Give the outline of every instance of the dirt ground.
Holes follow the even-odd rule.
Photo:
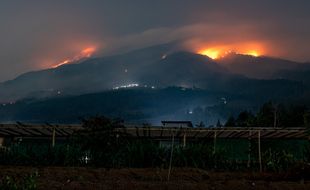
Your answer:
[[[226,190],[257,189],[280,190],[303,190],[310,189],[310,179],[299,173],[283,173],[279,174],[271,173],[230,172],[213,172],[188,168],[174,168],[172,171],[170,181],[167,181],[167,177],[168,171],[160,169],[113,169],[109,170],[100,168],[81,168],[59,167],[18,167],[0,166],[0,177],[11,176],[18,179],[26,175],[37,171],[39,175],[37,179],[38,189],[58,189],[75,190],[114,189],[119,189],[138,190],[142,189],[153,190],[169,189],[174,190],[178,189],[213,190],[222,189]]]

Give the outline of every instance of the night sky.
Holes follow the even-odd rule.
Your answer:
[[[262,55],[280,57],[304,62],[310,60],[309,48],[310,44],[310,0],[222,0],[218,1],[196,0],[127,0],[69,0],[29,0],[25,1],[11,0],[2,0],[0,4],[0,81],[11,79],[24,72],[48,68],[67,59],[78,57],[81,51],[88,48],[92,48],[96,50],[93,56],[117,54],[142,47],[179,40],[182,48],[190,51],[197,52],[203,48],[222,47],[238,51],[246,51],[243,49],[255,49]]]

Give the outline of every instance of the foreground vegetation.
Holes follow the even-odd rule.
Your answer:
[[[303,105],[293,105],[277,104],[272,102],[264,103],[256,114],[254,114],[249,111],[242,111],[238,116],[234,117],[235,116],[230,116],[224,125],[224,126],[229,127],[275,127],[279,128],[296,127],[310,127],[310,113],[307,107]],[[221,122],[218,122],[217,126],[222,126]]]
[[[144,189],[153,190],[163,189],[176,190],[182,189],[193,190],[209,190],[220,189],[224,190],[239,189],[264,189],[281,190],[310,189],[310,183],[309,173],[305,173],[301,175],[295,172],[275,173],[239,172],[215,172],[192,168],[173,168],[169,182],[167,179],[168,169],[155,168],[128,168],[114,169],[83,167],[38,167],[24,166],[20,167],[10,166],[0,166],[0,176],[7,176],[11,179],[9,184],[16,184],[7,186],[6,180],[3,181],[5,186],[0,186],[1,189],[19,189],[27,190],[40,189],[58,189],[75,190],[79,189],[88,190],[101,189],[112,190],[116,189],[133,190],[140,190]],[[31,175],[35,176],[31,180],[27,180]],[[35,184],[35,188],[32,186],[26,184]]]
[[[115,129],[123,127],[121,120],[113,120],[99,116],[82,120],[84,129],[76,133],[65,141],[56,143],[56,147],[47,142],[38,143],[25,140],[27,139],[14,141],[7,147],[0,149],[0,165],[21,166],[39,167],[43,166],[78,167],[90,167],[111,169],[120,168],[156,168],[161,170],[173,168],[193,168],[216,171],[242,171],[246,172],[259,170],[257,144],[257,140],[218,139],[216,149],[213,141],[204,140],[199,142],[189,143],[184,147],[177,139],[173,142],[160,143],[149,139],[141,139],[131,138],[130,135]],[[308,141],[304,140],[264,140],[261,145],[262,153],[262,163],[263,171],[268,172],[279,172],[298,171],[301,177],[310,160],[310,145]],[[257,114],[245,111],[240,113],[237,118],[230,117],[227,121],[224,126],[231,127],[290,127],[294,124],[295,127],[309,127],[310,116],[306,108],[298,106],[292,107],[276,106],[270,102],[263,105]],[[37,189],[37,184],[38,172],[34,172],[18,178],[7,175],[1,177],[0,185],[0,189]],[[224,127],[219,122],[217,127]]]
[[[167,142],[162,144],[156,141],[149,139],[141,139],[131,138],[130,135],[115,129],[123,127],[122,121],[99,116],[100,117],[92,117],[82,121],[84,128],[65,141],[56,143],[56,146],[52,146],[49,142],[44,141],[40,142],[23,140],[19,139],[11,142],[9,146],[0,149],[0,165],[13,166],[44,167],[58,166],[67,168],[72,167],[104,168],[108,170],[123,168],[155,168],[161,171],[169,171],[170,177],[170,168],[193,168],[211,171],[228,171],[250,172],[259,170],[258,157],[258,147],[257,140],[218,139],[216,149],[212,140],[208,140],[198,141],[194,143],[188,143],[185,147],[176,139],[175,143]],[[293,178],[304,179],[305,168],[309,168],[310,156],[310,145],[308,140],[264,140],[261,142],[263,171],[268,172],[289,172],[298,175]],[[297,127],[309,127],[310,116],[304,107],[295,107],[287,108],[278,106],[276,111],[273,103],[268,103],[263,105],[259,112],[255,115],[248,111],[241,112],[237,118],[230,117],[224,126],[231,127],[252,127],[256,126],[275,127],[290,127],[293,123]],[[21,189],[32,190],[38,188],[38,178],[40,177],[38,171],[35,171],[22,176],[10,175],[2,175],[0,181],[0,189],[12,189],[17,190]],[[223,127],[219,123],[218,127]],[[202,174],[204,179],[206,174]]]
[[[14,142],[8,147],[0,150],[0,165],[18,165],[41,166],[83,166],[113,168],[122,168],[126,167],[135,168],[168,168],[170,164],[173,167],[189,167],[213,170],[224,170],[228,171],[243,170],[258,170],[258,161],[257,142],[255,139],[250,141],[246,140],[218,140],[216,149],[214,150],[213,141],[200,141],[202,142],[189,143],[184,147],[176,140],[173,147],[171,142],[161,145],[157,142],[147,139],[137,139],[131,138],[128,134],[114,130],[122,127],[121,122],[117,120],[113,120],[103,117],[94,117],[83,121],[84,130],[80,131],[72,136],[68,142],[64,143],[59,142],[54,148],[50,144],[27,142],[26,140]],[[270,140],[262,142],[262,155],[263,169],[266,171],[284,171],[294,167],[299,167],[310,160],[310,149],[307,141],[297,140]],[[249,152],[249,145],[251,148]]]

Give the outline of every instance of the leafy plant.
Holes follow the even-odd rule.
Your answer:
[[[111,167],[116,166],[119,162],[120,157],[117,155],[121,154],[118,150],[122,148],[127,144],[127,134],[119,130],[124,127],[119,120],[112,120],[103,116],[98,116],[82,120],[82,125],[84,129],[80,131],[74,135],[74,143],[81,147],[81,151],[88,154],[89,158],[89,164],[98,166]]]
[[[283,150],[284,151],[273,151],[270,149],[263,153],[263,159],[266,164],[266,169],[270,171],[276,171],[274,172],[284,171],[288,169],[294,165],[295,161],[293,154],[291,154]]]
[[[37,171],[33,173],[25,176],[22,179],[18,180],[16,178],[9,176],[5,176],[2,180],[0,185],[0,189],[3,190],[36,190],[37,188],[37,183],[38,173]]]

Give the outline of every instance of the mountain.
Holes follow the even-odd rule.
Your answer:
[[[144,65],[159,59],[166,52],[172,47],[169,45],[160,45],[157,46],[134,51],[125,54],[105,57],[88,59],[74,64],[63,65],[59,67],[44,70],[25,73],[15,79],[0,84],[0,101],[2,102],[15,101],[22,98],[40,95],[52,96],[61,94],[65,95],[76,94],[80,94],[94,91],[98,91],[107,89],[111,89],[115,86],[136,82],[134,74],[138,69]]]
[[[283,78],[295,81],[300,81],[308,87],[310,87],[310,65],[309,63],[305,63],[305,64],[300,65],[297,67],[293,69],[287,69],[281,70],[276,73],[276,76],[279,78]]]
[[[296,97],[289,87],[286,96],[280,93],[276,94],[268,94],[264,91],[256,91],[254,95],[239,94],[237,93],[232,94],[223,92],[217,92],[194,88],[190,88],[172,87],[160,89],[144,88],[138,88],[113,90],[95,93],[73,96],[60,97],[36,100],[26,100],[18,101],[14,104],[0,105],[0,122],[13,122],[18,121],[28,123],[78,123],[80,118],[97,115],[104,115],[113,118],[121,118],[130,123],[146,123],[159,124],[161,120],[192,120],[195,124],[201,121],[208,125],[216,123],[218,119],[223,121],[232,115],[236,116],[240,112],[244,110],[252,110],[254,113],[261,104],[272,99],[277,101],[288,102],[292,100],[292,97]]]
[[[196,121],[215,122],[219,119],[224,119],[245,109],[255,111],[257,107],[269,100],[288,103],[301,100],[306,104],[310,104],[309,96],[310,92],[308,64],[303,64],[285,60],[267,57],[256,57],[244,55],[232,54],[216,60],[195,53],[183,51],[176,51],[175,44],[164,44],[136,50],[122,54],[88,59],[54,68],[26,73],[14,79],[0,84],[0,121],[5,122],[13,121],[38,122],[77,122],[79,116],[83,117],[98,114],[102,114],[113,117],[120,117],[129,121],[140,122],[157,122],[161,119],[188,119]],[[201,114],[189,114],[198,112]]]
[[[187,82],[187,85],[195,85],[191,82],[197,81],[204,77],[227,72],[221,66],[215,63],[208,57],[186,52],[172,52],[173,47],[169,45],[165,44],[137,50],[124,54],[99,58],[94,58],[83,61],[76,64],[71,64],[65,65],[55,68],[32,72],[27,73],[20,76],[13,80],[5,82],[0,84],[0,102],[4,102],[15,101],[27,97],[47,96],[61,95],[74,95],[112,89],[112,88],[133,83],[137,83],[141,85],[156,85],[156,87],[177,86]]]
[[[155,62],[143,68],[143,73],[141,73],[139,80],[151,84],[162,87],[167,86],[176,86],[191,87],[195,86],[198,87],[207,88],[208,86],[207,82],[214,82],[218,78],[230,75],[225,69],[208,57],[188,52],[176,52],[166,56],[165,58]]]
[[[2,122],[13,121],[40,122],[56,122],[67,123],[78,122],[78,117],[84,117],[99,114],[103,114],[110,117],[120,117],[129,121],[149,121],[154,120],[159,117],[177,117],[181,114],[186,114],[186,110],[198,105],[212,105],[217,101],[216,97],[221,95],[203,90],[195,89],[173,88],[172,87],[163,89],[141,88],[113,90],[97,93],[88,94],[76,96],[72,96],[53,98],[42,100],[25,100],[16,102],[15,104],[0,106],[0,119]]]
[[[244,91],[244,88],[256,86],[259,89],[257,85],[272,86],[274,83],[267,84],[269,81],[256,81],[250,78],[286,79],[274,74],[285,69],[297,68],[301,64],[286,60],[264,57],[256,57],[234,54],[228,55],[221,59],[217,60],[210,59],[209,57],[189,52],[179,51],[175,51],[175,44],[163,44],[136,50],[123,54],[111,56],[87,59],[73,64],[69,64],[54,68],[44,70],[25,73],[14,79],[0,84],[0,102],[6,103],[25,98],[41,98],[58,96],[75,95],[109,90],[113,88],[130,84],[135,84],[153,86],[161,88],[171,86],[196,87],[212,90],[225,91]],[[281,84],[285,87],[285,82]]]
[[[232,53],[216,61],[227,69],[232,73],[239,74],[252,78],[263,79],[273,79],[278,77],[277,73],[283,70],[293,70],[309,64],[305,64],[297,62],[282,59],[263,56],[255,57],[254,56]]]

